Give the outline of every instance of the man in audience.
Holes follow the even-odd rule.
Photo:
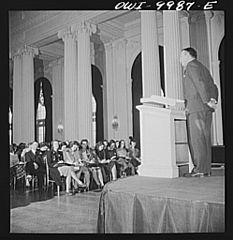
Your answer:
[[[26,167],[26,171],[27,175],[33,176],[37,176],[38,180],[38,184],[39,190],[42,190],[43,185],[43,181],[45,172],[45,170],[43,167],[41,156],[37,150],[38,146],[38,144],[35,140],[30,146],[30,149],[32,149],[25,154]]]

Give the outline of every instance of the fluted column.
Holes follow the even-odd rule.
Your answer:
[[[179,11],[167,10],[163,12],[163,18],[164,40],[165,62],[165,95],[168,97],[178,99],[183,99],[183,94],[182,77],[181,66],[179,60],[181,48],[180,30],[179,21]]]
[[[149,97],[152,95],[161,95],[161,87],[160,74],[159,57],[159,53],[157,27],[156,11],[150,11],[141,11],[141,25],[142,59],[142,71],[143,93],[143,97]]]
[[[209,62],[209,69],[212,76],[216,85],[217,85],[219,92],[218,103],[217,108],[214,114],[213,113],[212,130],[212,144],[215,145],[223,145],[223,128],[222,109],[222,100],[221,93],[220,74],[220,68],[219,64],[220,64],[218,52],[219,48],[215,48],[215,44],[216,40],[214,37],[215,36],[214,31],[214,21],[217,17],[218,16],[218,12],[208,11],[204,11],[206,23],[207,31],[208,48]],[[218,32],[219,35],[223,37],[224,33]],[[219,18],[217,22],[221,22]]]
[[[107,139],[115,139],[114,130],[112,127],[112,121],[115,111],[114,106],[115,108],[114,101],[114,83],[113,64],[113,48],[112,43],[109,43],[105,44],[105,49],[106,69],[106,81],[107,109],[107,132],[107,136],[106,134]]]
[[[28,46],[26,46],[21,50],[22,58],[22,89],[21,94],[22,101],[21,112],[22,116],[21,121],[21,141],[26,143],[35,140],[35,116],[34,95],[34,69],[33,58],[35,54],[38,54],[38,49],[33,48]]]
[[[78,113],[77,108],[79,104],[77,97],[78,93],[77,74],[77,64],[76,59],[77,55],[77,46],[74,34],[72,33],[70,29],[69,29],[58,32],[58,37],[63,39],[64,43],[64,140],[74,140],[78,138],[78,130],[77,126],[78,118]]]
[[[72,26],[72,31],[75,31],[77,33],[78,57],[77,56],[78,62],[78,97],[77,101],[78,105],[78,115],[79,119],[78,124],[78,133],[79,139],[87,138],[92,146],[93,145],[92,130],[92,81],[91,68],[90,35],[97,30],[96,29],[95,25],[85,22],[80,23]]]
[[[18,144],[22,141],[21,138],[21,129],[22,123],[21,118],[22,98],[21,99],[22,93],[22,64],[21,55],[18,54],[13,57],[13,103],[13,142],[17,144]]]
[[[55,61],[51,63],[52,70],[53,90],[53,139],[58,139],[63,141],[64,140],[64,136],[63,131],[58,131],[58,125],[60,124],[64,125],[64,73],[63,68],[64,70],[64,65],[63,58]]]

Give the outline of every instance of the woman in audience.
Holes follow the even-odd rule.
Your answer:
[[[70,193],[71,176],[74,180],[75,180],[80,187],[86,187],[77,177],[72,167],[71,166],[67,166],[65,163],[62,159],[62,153],[63,152],[59,151],[59,145],[57,140],[53,140],[51,150],[47,157],[49,169],[52,178],[53,178],[57,185],[61,186],[61,180],[60,176],[65,176],[66,178],[66,193]]]
[[[114,140],[110,140],[109,142],[109,146],[108,146],[106,154],[106,158],[109,160],[116,160],[117,156],[116,147],[115,141]]]
[[[109,144],[107,140],[105,138],[105,141],[104,139],[102,143],[104,147],[103,148],[106,154],[107,150]]]
[[[95,152],[89,147],[88,140],[86,139],[82,139],[81,142],[81,147],[80,151],[81,161],[85,164],[83,165],[89,166],[89,168],[91,171],[94,179],[98,187],[99,188],[103,188],[104,184],[102,172],[97,159],[95,155]]]
[[[73,169],[75,172],[78,179],[80,179],[82,173],[84,176],[86,187],[86,189],[89,190],[90,182],[90,174],[88,169],[81,161],[80,152],[80,144],[76,141],[71,141],[69,144],[68,148],[64,151],[65,161],[67,163],[73,165]],[[76,183],[75,184],[76,186]]]
[[[103,167],[103,172],[106,174],[107,180],[106,182],[110,181],[110,176],[112,176],[112,180],[116,180],[117,176],[116,168],[115,163],[115,162],[110,159],[107,159],[107,149],[104,149],[104,145],[100,140],[96,145],[96,153],[99,160]]]
[[[64,161],[64,155],[66,147],[67,149],[68,144],[64,141],[65,142],[61,142],[59,146],[59,149],[62,153],[62,158]]]
[[[132,175],[135,175],[135,171],[133,166],[132,163],[129,162],[128,151],[126,147],[126,145],[125,140],[120,140],[120,144],[116,151],[117,151],[117,163],[121,165],[120,170],[120,177],[122,177],[126,175],[126,169],[130,168],[129,169]]]
[[[129,153],[128,155],[130,159],[129,162],[130,160],[130,162],[133,166],[135,170],[135,174],[137,174],[137,170],[139,165],[141,164],[140,153],[139,149],[137,148],[136,147],[136,143],[135,139],[131,138],[130,140],[128,152]]]
[[[29,146],[24,143],[20,143],[17,147],[16,153],[18,156],[19,162],[25,162],[25,157],[24,159],[25,154],[27,151],[28,150],[29,152],[28,147]]]
[[[120,145],[120,141],[118,140],[116,140],[115,143],[116,149],[118,149]]]

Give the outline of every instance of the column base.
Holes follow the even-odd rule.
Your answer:
[[[167,178],[174,178],[179,177],[179,171],[177,166],[142,166],[144,165],[140,166],[138,172],[140,176],[156,177]]]

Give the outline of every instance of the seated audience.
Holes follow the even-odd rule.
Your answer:
[[[136,140],[130,135],[128,148],[127,150],[125,140],[110,140],[109,142],[105,139],[97,143],[93,149],[89,147],[89,143],[87,139],[82,139],[80,145],[78,141],[62,142],[55,140],[50,143],[40,143],[39,148],[38,147],[38,143],[35,141],[31,143],[20,143],[19,145],[13,144],[10,147],[10,166],[17,165],[23,169],[24,173],[20,175],[25,176],[25,170],[26,172],[26,186],[30,186],[30,182],[33,176],[37,176],[38,180],[38,186],[41,191],[42,188],[46,171],[46,163],[48,165],[51,178],[60,186],[62,185],[61,176],[66,176],[66,192],[70,193],[71,178],[74,179],[74,189],[80,188],[89,190],[90,184],[90,177],[93,177],[99,189],[103,188],[104,184],[111,180],[115,180],[120,177],[137,174],[138,167],[141,163],[140,155],[140,151],[136,146]],[[85,184],[79,179],[84,179]]]

